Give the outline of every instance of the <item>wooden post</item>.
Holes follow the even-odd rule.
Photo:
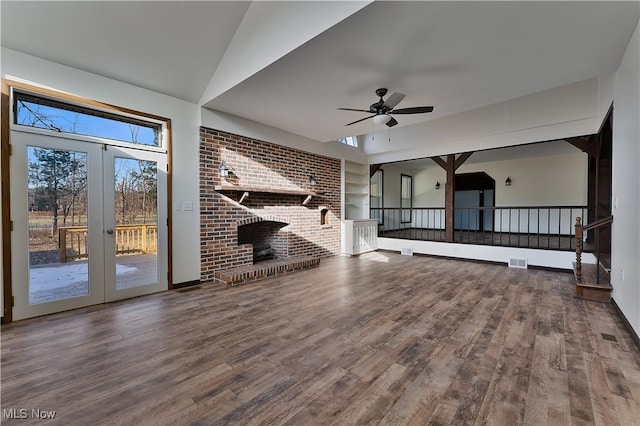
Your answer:
[[[445,236],[447,242],[454,242],[454,232],[455,200],[455,155],[451,154],[447,156],[447,160],[445,192]]]
[[[583,227],[581,223],[581,217],[576,217],[575,231],[576,245],[576,268],[575,273],[577,282],[580,283],[582,282],[582,274],[581,257],[583,246]]]
[[[455,196],[455,171],[471,156],[472,152],[466,152],[461,154],[456,158],[455,154],[449,154],[446,161],[439,157],[431,157],[431,159],[443,168],[446,172],[445,197],[445,236],[446,242],[454,242],[454,234]]]
[[[147,253],[147,225],[145,224],[143,225],[142,226],[142,249],[142,253],[145,254]]]
[[[60,263],[66,263],[67,259],[66,244],[67,246],[66,235],[66,229],[64,228],[58,228],[59,250]]]

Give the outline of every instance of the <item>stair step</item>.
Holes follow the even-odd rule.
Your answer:
[[[574,273],[576,280],[576,297],[588,300],[603,302],[610,302],[611,293],[613,289],[610,283],[610,273],[605,270],[601,265],[591,264],[582,264],[582,280],[578,283],[577,276],[576,265],[574,261],[573,265]],[[596,272],[599,265],[600,267],[600,283],[597,282],[597,276]]]
[[[613,287],[608,283],[586,283],[582,282],[580,283],[576,283],[576,285],[585,288],[597,289],[602,290],[613,290]]]

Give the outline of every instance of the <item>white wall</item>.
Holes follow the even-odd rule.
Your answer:
[[[347,146],[336,141],[324,143],[239,117],[222,112],[205,108],[200,109],[202,126],[248,137],[309,152],[334,158],[344,159],[363,164],[368,164],[368,160],[361,147],[357,148]]]
[[[575,253],[568,251],[540,250],[511,247],[493,246],[479,246],[475,245],[426,241],[385,238],[378,238],[378,248],[387,250],[400,251],[404,248],[410,248],[416,253],[456,258],[508,263],[509,257],[526,259],[530,266],[539,266],[570,270],[575,259]],[[595,263],[595,259],[591,253],[584,253],[582,259],[583,263]]]
[[[613,102],[614,94],[614,89],[615,73],[604,75],[599,77],[598,84],[598,123],[602,124],[603,123],[610,108]]]
[[[493,162],[475,163],[465,163],[457,170],[456,174],[479,172],[485,172],[496,181],[495,196],[495,206],[543,206],[566,205],[587,205],[587,174],[588,168],[587,155],[577,150],[574,154],[560,155],[527,159],[517,159]],[[512,180],[512,186],[505,186],[505,181],[508,176]]]
[[[587,80],[488,106],[414,125],[392,129],[390,133],[390,142],[385,138],[373,139],[371,135],[365,135],[365,149],[371,163],[381,163],[456,153],[560,139],[571,136],[586,135],[596,133],[601,122],[598,121],[599,103],[599,78],[592,78]],[[395,147],[394,151],[384,152],[389,146],[389,142]],[[602,97],[606,91],[603,86]]]
[[[172,120],[174,204],[180,201],[190,201],[194,203],[193,211],[173,211],[173,279],[175,284],[200,279],[199,217],[198,158],[198,139],[199,114],[197,105],[137,87],[10,50],[2,47],[2,78],[23,82],[139,111],[166,117]]]
[[[640,176],[640,159],[640,24],[635,30],[616,75],[614,85],[613,148],[613,211],[614,221],[612,227],[612,273],[613,297],[637,334],[640,334]]]

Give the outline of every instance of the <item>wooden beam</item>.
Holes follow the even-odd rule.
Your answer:
[[[446,171],[447,169],[447,165],[446,161],[441,158],[440,156],[435,156],[437,157],[432,157],[430,158]]]
[[[564,140],[587,154],[592,157],[597,157],[597,144],[596,142],[598,138],[597,135],[592,135],[587,137],[575,137],[565,138]]]
[[[456,159],[454,165],[454,171],[458,169],[473,153],[474,152],[467,152],[460,154]]]

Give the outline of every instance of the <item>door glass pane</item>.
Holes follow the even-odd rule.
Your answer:
[[[158,241],[157,204],[157,162],[116,157],[114,161],[115,217],[116,288],[119,290],[158,282],[157,246]]]
[[[87,200],[87,153],[27,146],[28,175],[28,203],[29,271],[29,304],[37,304],[89,294],[87,230],[88,205]]]

